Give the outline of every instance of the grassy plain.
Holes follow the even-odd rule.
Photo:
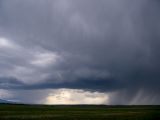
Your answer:
[[[0,120],[160,120],[160,106],[110,106],[98,105],[100,106],[94,105],[76,105],[72,106],[66,105],[65,106],[61,105],[54,106],[40,105],[18,105],[0,104]]]

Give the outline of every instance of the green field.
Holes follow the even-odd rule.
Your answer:
[[[160,106],[107,106],[99,105],[101,106],[92,105],[82,106],[84,105],[66,106],[59,106],[31,105],[15,105],[1,104],[0,107],[0,120],[160,120]]]

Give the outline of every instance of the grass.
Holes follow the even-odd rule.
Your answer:
[[[94,105],[90,105],[82,106],[84,105],[66,106],[61,105],[57,106],[37,105],[17,105],[1,104],[0,107],[0,120],[160,120],[160,106],[106,106],[102,105],[98,106]]]

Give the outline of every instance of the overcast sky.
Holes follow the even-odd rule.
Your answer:
[[[4,99],[27,103],[56,104],[160,104],[160,12],[160,0],[0,0],[0,99]]]

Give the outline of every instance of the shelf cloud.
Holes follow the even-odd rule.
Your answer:
[[[160,2],[157,0],[119,0],[86,0],[20,0],[11,1],[7,0],[0,0],[0,89],[0,93],[3,93],[3,96],[0,95],[1,98],[13,99],[28,103],[38,103],[53,104],[52,100],[56,102],[58,100],[53,96],[62,93],[58,91],[65,91],[65,95],[69,95],[73,97],[78,94],[77,91],[81,91],[80,96],[84,97],[86,103],[89,103],[90,99],[94,96],[95,101],[94,104],[102,102],[102,104],[160,104],[160,86],[160,62],[160,13]],[[86,102],[87,94],[91,95],[88,102]],[[31,101],[26,95],[34,96]],[[75,103],[81,103],[83,102],[76,99]],[[63,99],[60,103],[62,103],[67,99]],[[48,103],[44,100],[50,101]],[[72,98],[68,97],[67,100]]]

